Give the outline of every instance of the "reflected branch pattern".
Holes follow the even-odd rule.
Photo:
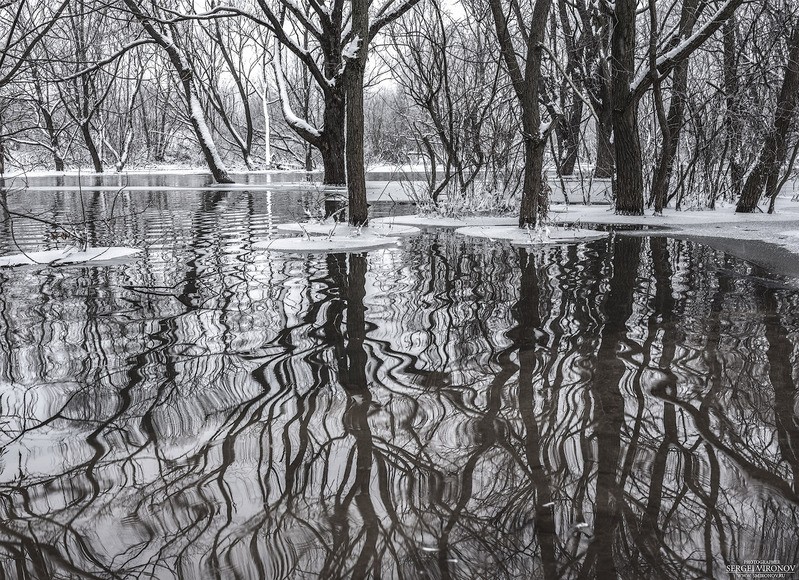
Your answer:
[[[447,232],[425,233],[396,248],[363,254],[272,255],[249,252],[250,239],[229,232],[270,222],[252,196],[235,197],[211,196],[187,211],[175,232],[194,253],[186,259],[155,243],[137,263],[115,267],[0,271],[0,573],[6,578],[567,578],[718,577],[728,565],[755,558],[799,563],[799,422],[797,415],[799,292],[743,263],[697,243],[624,234],[585,244],[524,249],[466,241]],[[139,227],[163,230],[164,220]]]

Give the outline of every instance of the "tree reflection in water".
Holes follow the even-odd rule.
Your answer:
[[[266,256],[232,251],[219,228],[231,209],[222,198],[207,201],[188,228],[193,256],[180,267],[165,249],[130,267],[0,272],[2,467],[0,486],[0,560],[5,578],[525,578],[690,577],[723,575],[725,564],[760,558],[799,563],[797,388],[798,293],[705,246],[662,238],[616,236],[600,242],[526,250],[467,242],[447,233],[425,234],[398,248],[360,255]],[[252,199],[240,214],[252,220]]]

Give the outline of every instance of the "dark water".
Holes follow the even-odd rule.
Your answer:
[[[465,240],[443,230],[409,238],[399,247],[364,254],[296,256],[249,250],[278,224],[304,212],[304,193],[173,192],[84,193],[83,210],[74,192],[13,193],[11,205],[69,220],[83,214],[120,217],[91,225],[94,242],[148,247],[139,259],[106,267],[0,269],[0,575],[5,578],[571,578],[728,577],[724,566],[756,559],[799,565],[799,431],[797,427],[799,293],[747,264],[698,244],[661,237],[616,236],[586,244],[527,250]],[[24,247],[55,243],[46,224],[16,222],[13,234]],[[11,248],[8,223],[0,233],[3,251]]]

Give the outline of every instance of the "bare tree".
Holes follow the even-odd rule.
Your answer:
[[[522,15],[520,0],[512,0],[506,5],[500,0],[488,0],[502,57],[519,105],[525,154],[524,159],[524,181],[519,216],[519,227],[537,225],[540,211],[546,212],[546,196],[543,186],[543,160],[549,133],[553,130],[557,119],[551,118],[548,122],[542,123],[542,115],[539,106],[542,79],[541,68],[543,46],[551,0],[537,0],[533,2],[529,23]],[[522,59],[518,58],[520,50],[514,41],[514,37],[523,42]],[[513,22],[518,33],[514,35],[511,29]]]
[[[0,91],[2,91],[18,78],[20,74],[29,63],[33,51],[42,41],[59,19],[69,4],[69,0],[64,0],[54,5],[47,5],[36,2],[32,3],[27,0],[11,0],[0,3],[0,28],[3,32],[0,48]],[[8,135],[4,120],[0,115],[0,175],[4,175],[7,152],[6,139]]]
[[[501,68],[494,55],[496,46],[491,40],[492,32],[487,23],[474,16],[471,5],[466,5],[467,16],[455,20],[435,4],[427,4],[417,8],[390,28],[387,35],[391,42],[391,50],[384,53],[383,59],[401,86],[404,94],[421,116],[407,116],[408,132],[417,143],[417,152],[430,160],[427,194],[434,205],[438,204],[440,195],[446,192],[449,199],[465,197],[473,185],[492,191],[491,176],[485,176],[484,170],[504,165],[510,156],[502,143],[508,133],[518,136],[508,109],[503,103],[514,96],[504,85]],[[444,171],[437,171],[439,163]]]
[[[194,71],[187,54],[185,44],[181,39],[177,23],[166,15],[154,3],[152,12],[146,12],[139,0],[124,0],[125,5],[142,27],[151,40],[164,50],[177,76],[187,116],[201,149],[207,165],[215,180],[220,183],[232,183],[225,165],[213,139],[200,98]]]
[[[679,28],[666,36],[660,43],[660,48],[654,52],[650,49],[650,61],[636,68],[636,53],[637,3],[631,0],[621,0],[614,5],[615,23],[611,39],[612,50],[611,55],[614,148],[617,162],[614,189],[617,213],[624,215],[642,215],[644,207],[643,176],[643,163],[638,131],[638,105],[641,98],[649,89],[655,81],[670,73],[675,66],[684,61],[722,26],[738,7],[742,0],[725,0],[711,16],[688,37],[682,37],[683,30]],[[625,163],[618,163],[621,158]]]
[[[795,116],[799,91],[799,15],[793,15],[790,21],[785,23],[790,29],[790,35],[787,39],[787,60],[772,122],[767,132],[757,160],[745,182],[736,208],[737,212],[754,212],[762,195],[772,200],[769,207],[770,214],[774,209],[774,200],[779,191],[780,171],[787,158],[789,132]]]
[[[662,137],[659,157],[652,183],[650,203],[654,202],[654,211],[656,215],[662,214],[673,170],[674,161],[680,140],[681,130],[683,126],[688,86],[689,58],[685,58],[673,67],[668,112],[665,112],[661,77],[656,78],[653,83],[653,96]],[[678,26],[679,33],[682,38],[689,37],[697,18],[698,0],[684,0]],[[650,22],[650,68],[654,70],[656,57],[657,7],[655,0],[649,0]]]
[[[194,58],[192,62],[201,81],[199,85],[207,95],[210,104],[248,169],[254,169],[253,151],[255,135],[255,120],[252,104],[257,93],[255,86],[255,71],[261,66],[261,59],[254,56],[259,51],[266,52],[267,38],[256,41],[258,25],[250,20],[241,18],[216,18],[199,22],[204,34],[192,42]]]

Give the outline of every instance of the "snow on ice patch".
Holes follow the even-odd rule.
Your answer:
[[[448,217],[408,215],[409,216],[402,216],[378,218],[369,222],[372,224],[378,224],[401,225],[425,227],[439,227],[460,228],[470,226],[509,226],[518,225],[518,217],[477,216],[465,217]]]
[[[305,233],[316,236],[351,237],[367,237],[408,235],[418,233],[419,229],[412,226],[387,223],[373,220],[370,225],[361,228],[339,223],[290,223],[277,225],[278,231],[297,233]]]
[[[302,237],[281,238],[259,242],[252,245],[253,249],[287,252],[312,253],[321,252],[331,253],[354,252],[359,252],[398,245],[401,241],[397,237],[381,237],[370,235],[372,236],[346,237],[341,236],[323,237],[314,236],[310,238]]]
[[[456,234],[492,240],[505,240],[514,245],[535,245],[544,244],[577,243],[604,238],[609,234],[604,232],[579,228],[571,229],[556,229],[542,228],[538,230],[504,226],[470,226],[457,229]]]
[[[31,265],[39,265],[58,266],[65,265],[106,263],[139,254],[142,249],[127,247],[94,247],[83,250],[73,247],[66,247],[59,249],[19,253],[0,257],[0,267],[9,267]]]

